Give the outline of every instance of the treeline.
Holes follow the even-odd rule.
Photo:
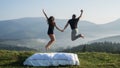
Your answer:
[[[68,52],[101,52],[114,53],[119,53],[120,55],[120,43],[104,42],[96,42],[94,43],[81,45],[71,48],[63,50],[63,51]]]
[[[17,46],[13,45],[1,44],[0,45],[0,50],[7,50],[20,51],[37,51],[35,49],[24,47]]]

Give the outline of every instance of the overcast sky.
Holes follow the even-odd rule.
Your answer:
[[[0,20],[4,20],[20,18],[27,17],[44,17],[42,12],[41,11],[42,9],[46,9],[45,10],[48,16],[54,16],[55,18],[62,19],[67,19],[71,18],[72,14],[76,14],[78,17],[80,13],[80,9],[83,9],[84,10],[84,14],[83,15],[82,20],[87,20],[93,22],[97,24],[101,24],[110,22],[120,18],[120,0],[0,0]]]

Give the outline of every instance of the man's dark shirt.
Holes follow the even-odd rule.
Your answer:
[[[71,19],[67,22],[69,23],[72,30],[77,28],[77,23],[78,25],[79,18],[75,19]]]

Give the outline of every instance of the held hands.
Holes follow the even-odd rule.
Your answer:
[[[64,32],[64,30],[59,30],[62,32]]]
[[[59,31],[64,32],[64,29],[59,29]]]
[[[61,30],[61,32],[64,32],[64,30]]]

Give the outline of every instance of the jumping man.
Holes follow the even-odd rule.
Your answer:
[[[85,38],[84,37],[82,34],[78,34],[77,36],[78,31],[78,27],[77,27],[79,19],[82,17],[83,11],[82,9],[81,12],[81,13],[79,17],[77,19],[75,14],[72,15],[72,19],[69,19],[63,30],[63,31],[68,27],[69,23],[72,31],[71,34],[71,40],[73,41],[81,37],[81,38]]]

